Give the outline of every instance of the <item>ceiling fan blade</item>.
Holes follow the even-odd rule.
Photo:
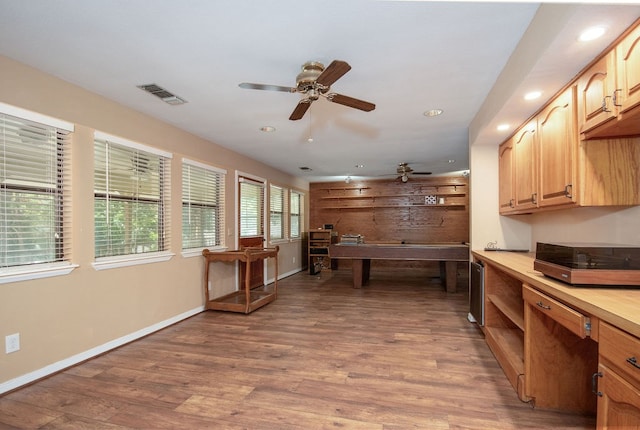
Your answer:
[[[335,93],[331,93],[327,95],[327,99],[332,102],[365,111],[371,111],[375,109],[375,104],[361,100],[339,94]]]
[[[239,84],[239,87],[246,89],[265,90],[272,91],[276,91],[287,92],[292,93],[297,92],[297,89],[293,87],[289,87],[274,85],[265,84],[249,83],[244,82]]]
[[[309,108],[311,104],[311,100],[307,99],[302,99],[297,105],[296,107],[289,118],[291,120],[297,120],[301,119]]]
[[[433,173],[431,172],[412,172],[413,175],[430,175]]]
[[[335,60],[316,78],[316,83],[326,87],[330,87],[334,83],[351,69],[350,65],[344,61]]]

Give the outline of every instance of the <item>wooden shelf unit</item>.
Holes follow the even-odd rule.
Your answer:
[[[336,242],[336,234],[330,229],[317,229],[315,230],[310,230],[308,236],[308,243],[309,273],[312,275],[322,271],[332,270],[332,263],[329,251],[329,245]]]

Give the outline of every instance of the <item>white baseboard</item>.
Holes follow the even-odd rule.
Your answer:
[[[204,311],[204,305],[188,311],[148,327],[142,329],[88,350],[65,359],[49,365],[37,370],[7,381],[0,384],[0,395],[57,372],[121,346],[167,327],[180,321]]]

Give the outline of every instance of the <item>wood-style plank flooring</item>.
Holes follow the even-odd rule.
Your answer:
[[[479,328],[467,321],[468,301],[465,273],[460,276],[458,293],[446,294],[438,279],[421,270],[372,272],[370,285],[358,290],[350,287],[350,272],[342,270],[313,277],[303,272],[280,281],[278,300],[248,315],[216,311],[206,311],[166,329],[36,383],[0,397],[0,428],[41,429],[84,428],[201,429],[385,429],[594,429],[594,418],[535,409],[519,400],[487,346]]]

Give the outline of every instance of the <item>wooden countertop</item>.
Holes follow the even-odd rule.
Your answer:
[[[472,251],[473,256],[498,268],[502,271],[524,282],[573,307],[582,311],[586,314],[608,322],[640,338],[640,289],[607,287],[597,288],[591,288],[577,287],[554,280],[533,269],[533,264],[535,257],[533,253],[506,252],[496,251]]]

